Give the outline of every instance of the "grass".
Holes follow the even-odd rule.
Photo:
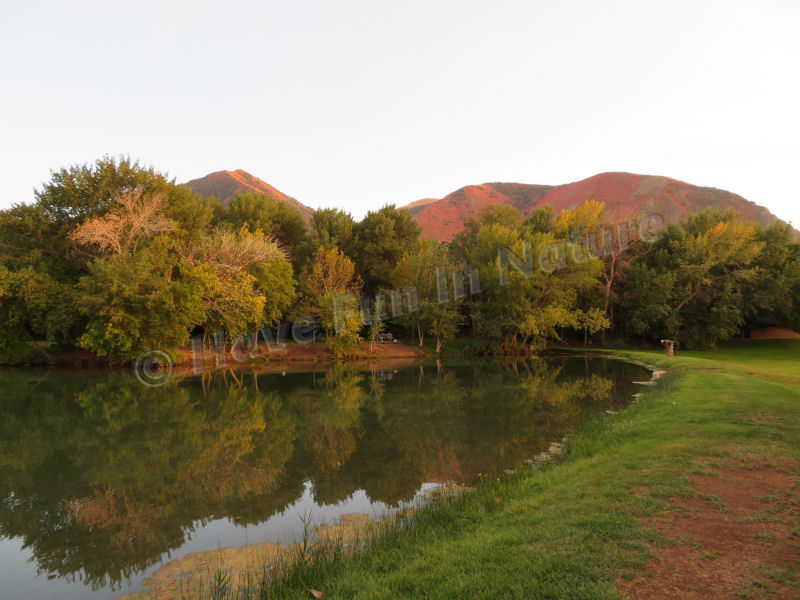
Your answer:
[[[800,383],[800,339],[772,340],[749,339],[728,342],[713,350],[691,351],[680,351],[677,356],[670,358],[663,352],[616,351],[614,354],[648,361],[652,364],[670,368],[717,369],[733,373],[754,375],[776,380],[785,380],[795,383]]]
[[[625,351],[616,354],[670,370],[642,398],[620,413],[584,423],[574,433],[564,465],[517,473],[499,482],[493,481],[448,501],[434,502],[400,527],[391,527],[359,553],[330,553],[330,557],[286,566],[274,581],[264,583],[256,598],[311,598],[310,589],[322,591],[325,598],[489,598],[605,599],[620,598],[614,579],[640,576],[651,554],[650,545],[667,543],[656,530],[643,527],[642,519],[667,506],[666,502],[695,494],[687,474],[707,470],[709,464],[731,456],[754,455],[800,460],[800,342],[758,342],[727,346],[715,352],[688,352],[671,359],[661,353]],[[740,597],[756,597],[763,591],[757,581],[742,587]],[[772,572],[773,578],[794,581],[795,572]]]

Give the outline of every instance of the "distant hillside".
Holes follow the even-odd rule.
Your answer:
[[[201,178],[192,180],[183,184],[190,188],[196,193],[208,197],[214,196],[225,204],[238,193],[244,191],[258,192],[269,195],[277,199],[288,203],[301,212],[307,224],[310,223],[314,210],[295,199],[281,192],[267,183],[243,170],[229,171],[225,170],[212,173]]]
[[[668,223],[678,223],[692,213],[699,212],[708,207],[734,210],[744,219],[758,221],[767,227],[779,220],[766,209],[735,194],[714,188],[700,187],[666,177],[639,175],[627,173],[603,173],[578,182],[555,186],[508,183],[490,183],[466,186],[437,201],[418,201],[403,207],[412,213],[422,228],[422,237],[449,240],[462,229],[465,220],[476,215],[486,206],[493,203],[513,205],[524,215],[528,215],[536,208],[550,203],[555,214],[580,205],[590,199],[604,202],[612,220],[621,224],[635,215],[660,213]]]
[[[411,209],[419,209],[429,204],[440,201],[438,198],[424,198],[411,203],[402,207],[400,207],[414,212],[416,211]]]

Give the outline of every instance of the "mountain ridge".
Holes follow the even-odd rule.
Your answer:
[[[757,221],[767,227],[781,220],[767,209],[734,193],[715,188],[697,186],[665,176],[641,175],[623,172],[608,172],[598,174],[579,181],[558,185],[545,185],[496,182],[465,186],[438,200],[416,201],[400,208],[410,211],[422,228],[422,237],[448,241],[461,230],[466,219],[477,216],[483,208],[493,203],[515,206],[525,216],[545,204],[551,204],[554,214],[576,207],[591,199],[603,202],[612,221],[622,223],[638,215],[661,214],[667,223],[677,223],[707,207],[733,210],[744,219]],[[795,238],[800,237],[800,232],[795,231]]]
[[[314,209],[303,204],[294,198],[280,191],[271,185],[246,171],[239,169],[234,171],[224,170],[211,173],[203,177],[191,180],[181,184],[190,188],[194,192],[207,197],[215,197],[227,205],[231,198],[240,192],[247,191],[266,194],[276,199],[287,203],[298,210],[302,215],[307,225],[312,221]]]
[[[590,199],[603,202],[612,221],[621,223],[638,216],[644,217],[650,214],[661,214],[667,223],[679,223],[692,214],[711,206],[723,210],[732,209],[744,219],[756,221],[767,227],[781,220],[767,209],[734,193],[716,188],[697,186],[669,177],[654,175],[642,175],[624,172],[605,172],[577,181],[559,185],[528,184],[509,182],[492,182],[464,186],[440,199],[424,198],[399,207],[410,212],[421,227],[423,238],[448,241],[463,228],[464,222],[469,218],[477,216],[487,205],[495,203],[514,206],[525,216],[545,204],[552,205],[554,214],[579,206]],[[266,194],[289,204],[301,213],[307,225],[311,222],[314,210],[243,169],[218,171],[181,184],[204,196],[214,196],[225,204],[239,192],[248,191]],[[800,241],[800,232],[794,230],[795,239]]]

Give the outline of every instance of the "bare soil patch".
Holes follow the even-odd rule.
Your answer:
[[[755,339],[783,339],[800,338],[800,333],[794,331],[786,328],[770,327],[764,328],[751,328],[750,333],[750,338]]]
[[[343,360],[336,359],[326,344],[319,343],[299,344],[287,344],[284,348],[276,347],[271,349],[263,344],[259,344],[259,354],[255,359],[238,362],[230,352],[226,353],[227,362],[223,370],[232,370],[262,373],[315,370],[337,362],[343,362],[359,367],[378,365],[382,369],[398,369],[414,364],[425,356],[420,348],[398,342],[392,343],[377,343],[372,346],[367,341],[360,345],[355,355]],[[191,373],[193,368],[193,355],[190,346],[177,350],[179,364],[176,368],[176,373],[187,375]],[[207,350],[204,368],[208,372],[218,370],[211,352]]]
[[[697,494],[690,498],[676,500],[669,509],[646,521],[646,525],[656,528],[671,541],[665,547],[653,546],[655,556],[643,572],[622,574],[616,582],[624,596],[635,600],[768,598],[773,599],[800,599],[800,465],[787,461],[768,461],[761,457],[746,457],[721,464],[710,462],[707,466],[712,474],[691,474]]]

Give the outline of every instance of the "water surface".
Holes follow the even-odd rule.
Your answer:
[[[361,370],[341,365],[326,371],[260,375],[245,371],[214,373],[148,389],[127,373],[0,370],[0,597],[7,600],[113,598],[141,590],[141,581],[174,558],[227,546],[296,540],[308,515],[316,523],[333,521],[343,514],[361,512],[376,516],[410,503],[425,489],[439,484],[473,484],[487,477],[497,477],[541,452],[589,414],[620,409],[637,390],[632,382],[649,377],[643,368],[609,359],[557,358],[518,362],[457,361],[391,370]]]

